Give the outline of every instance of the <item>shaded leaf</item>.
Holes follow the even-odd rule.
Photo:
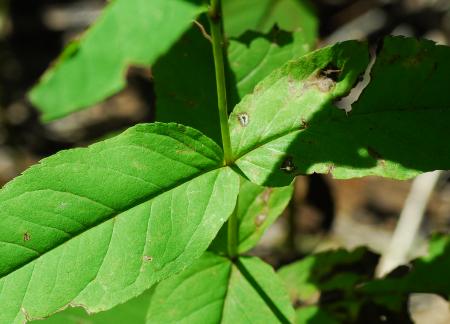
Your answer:
[[[116,324],[128,323],[139,324],[144,324],[146,321],[146,316],[151,296],[151,290],[148,290],[141,295],[120,305],[116,306],[110,310],[91,315],[89,315],[81,308],[74,308],[70,307],[59,313],[58,313],[43,321],[32,321],[36,324],[42,323],[49,324]]]
[[[296,324],[304,324],[308,323],[312,324],[314,323],[329,324],[337,324],[341,323],[329,315],[322,309],[316,306],[306,306],[308,307],[299,308],[296,312]]]
[[[239,186],[239,178],[229,167],[223,167],[223,153],[215,143],[197,131],[180,125],[155,123],[135,126],[118,136],[83,149],[64,151],[44,160],[5,186],[0,193],[0,287],[1,323],[18,323],[28,319],[45,317],[68,305],[82,305],[91,312],[105,310],[138,295],[158,281],[184,269],[203,253],[234,208]]]
[[[384,42],[371,73],[371,80],[349,114],[332,103],[349,92],[368,65],[368,52],[365,44],[352,41],[337,44],[306,55],[285,65],[271,74],[255,88],[253,94],[245,97],[230,116],[230,124],[233,152],[236,158],[236,164],[251,181],[270,186],[287,184],[297,174],[330,173],[336,178],[348,178],[375,175],[399,179],[410,178],[422,172],[450,167],[450,147],[441,144],[441,139],[450,137],[450,130],[447,126],[450,116],[450,98],[444,90],[450,81],[450,48],[436,45],[430,41],[388,36]],[[247,118],[247,125],[242,125],[239,120],[244,113]]]
[[[164,122],[175,121],[198,129],[219,143],[221,143],[217,102],[214,66],[211,44],[201,33],[195,25],[173,46],[169,52],[158,60],[152,71],[154,76],[156,96],[156,119]],[[308,52],[314,45],[305,38],[305,33],[300,31],[291,33],[275,29],[268,34],[248,33],[237,39],[231,39],[227,49],[229,64],[228,74],[229,108],[238,102],[242,97],[252,91],[254,86],[276,68],[281,66],[290,59],[298,57]],[[203,26],[207,26],[207,21],[200,20]]]
[[[437,294],[448,300],[450,299],[450,284],[448,278],[448,269],[450,269],[450,237],[447,235],[434,235],[429,242],[429,252],[427,256],[421,257],[411,262],[410,267],[402,266],[394,270],[384,278],[371,280],[357,287],[356,293],[365,300],[372,300],[375,307],[366,311],[371,311],[375,308],[387,310],[391,314],[398,314],[405,317],[409,315],[406,308],[410,294],[417,293]]]
[[[343,290],[351,293],[357,283],[365,282],[373,277],[375,267],[379,258],[364,248],[359,248],[351,252],[342,249],[323,252],[310,255],[299,261],[283,267],[277,272],[288,288],[291,299],[293,303],[305,303],[308,299],[313,298],[324,291]]]
[[[412,264],[409,272],[403,275],[393,277],[392,275],[382,279],[367,283],[361,290],[365,293],[373,294],[376,296],[388,295],[400,297],[410,293],[431,293],[438,294],[450,300],[450,282],[448,279],[448,271],[450,268],[450,237],[445,235],[436,235],[430,240],[429,254],[424,257],[416,259]]]
[[[366,303],[370,302],[363,296],[357,294],[357,286],[372,279],[378,257],[364,248],[359,248],[351,252],[340,249],[310,255],[299,261],[283,267],[278,272],[288,290],[292,303],[298,307],[297,314],[297,323],[359,323],[357,319]]]
[[[156,97],[156,119],[165,122],[176,122],[196,128],[219,143],[221,143],[221,139],[218,114],[214,64],[211,44],[201,33],[195,25],[171,48],[169,52],[158,60],[153,69]]]
[[[437,234],[430,242],[430,255],[416,259],[409,268],[402,266],[390,273],[386,278],[374,279],[373,275],[377,261],[377,257],[361,247],[350,253],[343,250],[329,251],[311,255],[299,261],[281,268],[278,273],[288,289],[292,301],[297,307],[297,323],[307,323],[326,322],[327,317],[339,323],[378,323],[380,318],[389,323],[412,323],[408,309],[408,299],[411,293],[427,293],[438,294],[448,299],[450,295],[450,289],[447,278],[447,273],[450,266],[450,237]]]
[[[270,323],[289,322],[293,320],[294,313],[286,293],[277,277],[270,266],[255,258],[242,257],[234,264],[228,259],[207,252],[189,268],[180,274],[162,282],[156,286],[151,301],[147,319],[148,323],[242,323],[259,323],[266,322]]]
[[[48,70],[39,83],[30,93],[31,101],[41,110],[43,119],[47,121],[62,117],[70,113],[87,107],[104,99],[122,89],[125,84],[125,76],[127,68],[130,64],[145,65],[153,64],[160,55],[167,51],[170,47],[192,23],[193,19],[206,9],[196,0],[115,0],[108,6],[92,28],[78,41],[69,46],[54,66]]]
[[[245,32],[249,30],[262,33],[268,33],[276,24],[282,29],[288,31],[304,30],[307,34],[308,39],[315,39],[317,34],[318,22],[308,1],[304,0],[248,0],[244,1],[238,0],[223,0],[222,4],[223,8],[224,26],[226,34],[230,37],[239,37]]]
[[[314,48],[316,39],[315,36],[309,39],[307,34],[304,30],[296,31],[291,33],[274,27],[268,34],[247,32],[240,37],[229,40],[228,53],[228,58],[231,72],[230,89],[236,87],[237,96],[231,100],[230,104],[235,104],[247,94],[251,93],[258,82],[262,80],[274,70],[280,67],[288,61],[306,54]]]

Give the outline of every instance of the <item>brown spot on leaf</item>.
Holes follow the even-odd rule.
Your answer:
[[[267,204],[268,204],[270,197],[270,196],[272,192],[272,188],[269,188],[265,189],[261,196],[264,203]]]
[[[143,258],[143,259],[145,262],[149,262],[153,261],[153,257],[151,256],[145,255]]]
[[[318,71],[320,72],[314,74],[306,80],[305,81],[303,87],[303,91],[305,91],[313,87],[317,88],[320,92],[329,92],[334,87],[336,83],[333,79],[328,77],[329,76],[324,75],[322,71]]]
[[[265,214],[260,214],[255,218],[254,222],[256,226],[256,227],[260,227],[264,222],[267,218],[267,215]]]
[[[302,117],[301,119],[301,123],[300,128],[302,130],[307,129],[309,127],[309,123]]]
[[[23,235],[23,241],[29,241],[31,240],[31,236],[29,232],[25,232]]]
[[[319,91],[324,92],[329,92],[334,87],[335,83],[332,79],[326,78],[321,78],[316,81],[316,86]]]

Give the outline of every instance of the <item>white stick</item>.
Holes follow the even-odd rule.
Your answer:
[[[397,267],[408,262],[408,255],[422,223],[424,213],[430,197],[442,171],[435,171],[420,175],[414,179],[408,196],[391,240],[389,247],[382,256],[376,270],[377,277],[381,277]]]

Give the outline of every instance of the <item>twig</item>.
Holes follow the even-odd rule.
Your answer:
[[[383,276],[401,264],[408,262],[408,255],[418,232],[423,219],[424,213],[430,197],[442,171],[435,171],[420,175],[414,179],[411,188],[390,243],[389,247],[382,256],[376,270],[377,277]]]
[[[212,43],[212,39],[211,37],[206,31],[204,27],[201,23],[196,20],[193,20],[193,23],[198,27],[202,34],[208,41]]]

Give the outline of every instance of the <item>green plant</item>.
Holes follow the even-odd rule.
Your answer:
[[[336,265],[358,262],[366,252],[330,252],[330,256],[313,255],[276,272],[259,258],[244,256],[286,206],[292,194],[292,181],[298,175],[327,172],[340,179],[373,175],[405,180],[425,171],[450,168],[450,148],[439,141],[449,137],[450,97],[446,91],[450,80],[450,48],[429,41],[387,36],[379,48],[373,67],[369,64],[369,52],[365,42],[346,41],[308,53],[314,45],[316,22],[307,5],[296,0],[270,1],[224,0],[222,16],[220,1],[212,0],[209,5],[193,0],[113,0],[96,24],[79,40],[70,45],[31,93],[30,98],[42,111],[44,120],[55,119],[81,109],[120,90],[124,85],[124,71],[129,64],[153,65],[160,122],[137,125],[117,136],[85,148],[64,151],[45,159],[5,186],[0,193],[0,324],[44,318],[69,306],[80,306],[93,313],[114,309],[89,318],[80,309],[69,309],[49,321],[141,322],[275,322],[335,321],[333,306],[300,308],[297,316],[283,280],[287,280],[292,301],[298,306],[309,290],[342,290],[349,299],[344,301],[345,319],[358,318],[358,309],[368,303],[395,310],[403,308],[405,295],[416,290],[449,294],[448,283],[418,284],[430,267],[440,273],[448,263],[448,238],[436,237],[430,257],[417,261],[418,266],[402,279],[373,280],[372,273],[332,272]],[[371,80],[348,112],[336,107],[336,102],[348,95],[369,68]],[[156,63],[199,15],[201,28],[209,21],[212,47],[199,31],[191,30],[174,48]],[[217,99],[219,110],[217,117],[212,109]],[[222,17],[229,40],[224,38]],[[233,111],[228,115],[228,107],[235,104]],[[175,121],[188,126],[160,121]]]

